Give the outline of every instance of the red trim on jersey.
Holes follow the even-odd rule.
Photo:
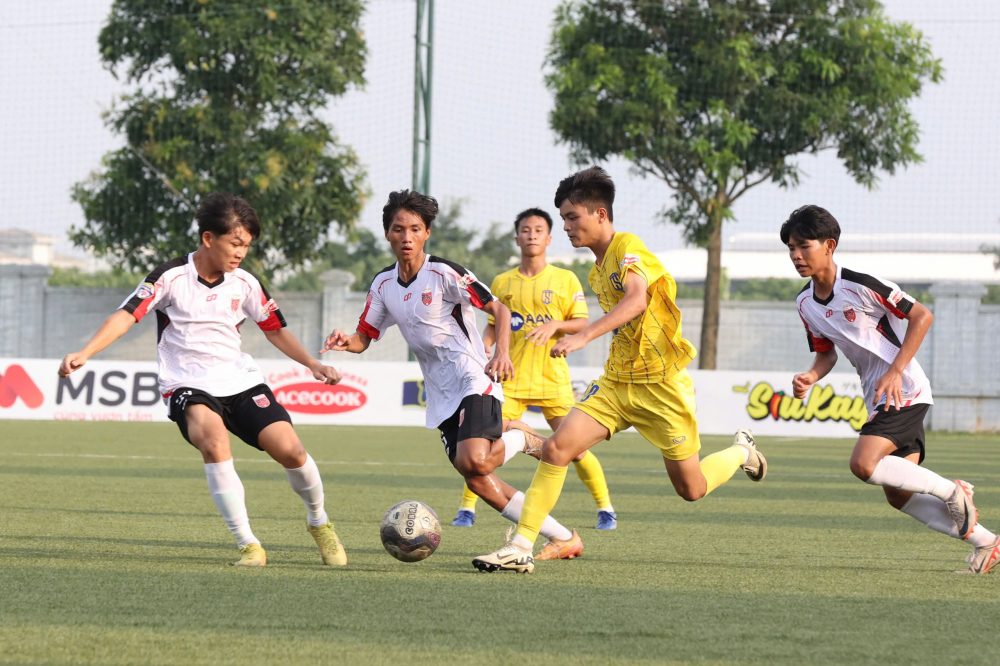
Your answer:
[[[285,326],[285,322],[281,316],[277,305],[273,299],[269,299],[262,287],[261,292],[261,305],[267,307],[268,303],[274,306],[269,312],[267,319],[256,323],[261,330],[267,332],[279,330]]]
[[[886,308],[891,313],[899,319],[906,319],[907,315],[900,310],[893,304],[885,298],[876,292],[871,291]]]
[[[136,309],[131,313],[137,323],[143,319],[146,315],[150,304],[156,295],[154,285],[154,293],[148,298],[142,301]]]
[[[380,336],[380,331],[366,321],[365,322],[365,317],[369,311],[372,299],[371,293],[369,293],[366,299],[366,305],[359,319],[357,330],[374,340],[378,340]],[[380,290],[385,281],[378,286]]]
[[[470,295],[470,300],[472,305],[478,309],[482,310],[484,308],[484,304],[481,300],[478,295],[473,288],[470,286],[466,288],[466,289]]]
[[[491,383],[483,393],[482,395],[490,395],[492,391],[492,388],[493,384]]]
[[[810,351],[817,352],[825,352],[832,351],[834,347],[833,343],[828,339],[814,335],[805,319],[800,312],[800,318],[802,321],[807,333],[807,341],[809,344]]]

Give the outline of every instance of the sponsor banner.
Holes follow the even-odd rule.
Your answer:
[[[729,434],[741,427],[750,427],[756,434],[814,437],[853,437],[868,417],[857,377],[852,374],[832,374],[822,380],[803,401],[791,397],[791,372],[716,371],[690,370],[696,387],[699,424],[704,434]],[[0,358],[0,419],[152,421],[168,421],[165,403],[157,390],[156,363],[93,360],[67,378],[57,377],[58,360]],[[424,425],[426,397],[418,363],[342,362],[333,357],[330,361],[343,374],[342,383],[330,386],[315,380],[307,369],[291,361],[263,360],[258,363],[278,402],[289,411],[295,423],[342,425]],[[570,367],[576,399],[584,399],[592,382],[601,375],[601,367]],[[547,427],[539,411],[528,411],[523,419],[540,430]]]

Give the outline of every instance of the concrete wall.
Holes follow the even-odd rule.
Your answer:
[[[985,287],[956,282],[933,286],[935,322],[917,357],[932,379],[936,404],[931,413],[930,426],[943,430],[1000,431],[1000,357],[995,340],[1000,327],[1000,306],[981,305]],[[39,266],[0,265],[0,357],[58,358],[81,347],[128,294],[123,290],[46,287],[48,270]],[[806,344],[804,331],[793,303],[773,302],[762,303],[726,302],[722,305],[719,350],[719,369],[798,372],[809,369],[812,359]],[[326,334],[336,327],[353,332],[365,304],[365,294],[351,290],[353,279],[348,273],[334,270],[323,275],[324,288],[321,293],[279,292],[273,294],[292,330],[310,351],[317,352]],[[100,355],[102,359],[145,360],[155,358],[155,323],[152,317],[133,328],[124,338]],[[350,360],[408,361],[407,347],[394,326],[362,356],[352,356]],[[281,353],[270,345],[254,325],[243,326],[244,349],[258,358],[279,358]],[[601,366],[606,358],[610,335],[570,357],[572,366]],[[679,305],[684,316],[684,335],[698,346],[700,338],[701,302],[681,301]],[[592,317],[600,314],[600,307],[592,300],[589,304]],[[844,360],[837,370],[851,371]],[[337,355],[326,356],[335,364]],[[480,328],[486,323],[481,314]]]

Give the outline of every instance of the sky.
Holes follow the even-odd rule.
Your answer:
[[[825,206],[841,220],[845,243],[852,235],[891,249],[894,238],[911,240],[921,234],[962,233],[996,236],[1000,231],[1000,53],[994,42],[1000,28],[1000,4],[993,1],[888,0],[883,3],[890,18],[909,21],[924,33],[946,70],[943,84],[928,86],[911,106],[921,128],[920,150],[926,161],[882,179],[873,192],[854,183],[831,152],[798,159],[806,173],[799,188],[787,191],[763,184],[736,202],[736,220],[725,227],[726,248],[740,247],[753,237],[766,243],[791,210],[807,202]],[[431,194],[443,201],[464,200],[464,224],[484,228],[494,222],[511,223],[518,210],[537,205],[556,213],[551,199],[558,181],[577,168],[547,125],[552,99],[543,82],[543,68],[556,1],[552,0],[435,0],[431,171]],[[111,6],[110,0],[44,0],[36,3],[6,2],[0,18],[0,146],[0,228],[23,228],[53,236],[59,253],[81,255],[66,239],[66,229],[83,222],[79,207],[70,200],[70,188],[99,166],[102,155],[122,144],[103,124],[102,114],[124,88],[100,64],[95,40]],[[332,102],[326,116],[343,142],[353,146],[367,167],[372,195],[362,214],[361,225],[380,232],[380,209],[390,191],[411,186],[414,4],[411,0],[371,0],[363,24],[369,48],[366,86]],[[663,182],[634,176],[626,162],[614,160],[604,164],[617,182],[616,228],[638,232],[655,251],[684,247],[677,229],[658,220],[671,194]],[[569,243],[557,231],[552,253],[572,257]]]

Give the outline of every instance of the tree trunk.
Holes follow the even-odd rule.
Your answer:
[[[717,353],[720,310],[722,220],[721,207],[717,205],[710,215],[710,230],[707,246],[707,261],[703,307],[700,349],[699,350],[699,369],[717,369]]]

